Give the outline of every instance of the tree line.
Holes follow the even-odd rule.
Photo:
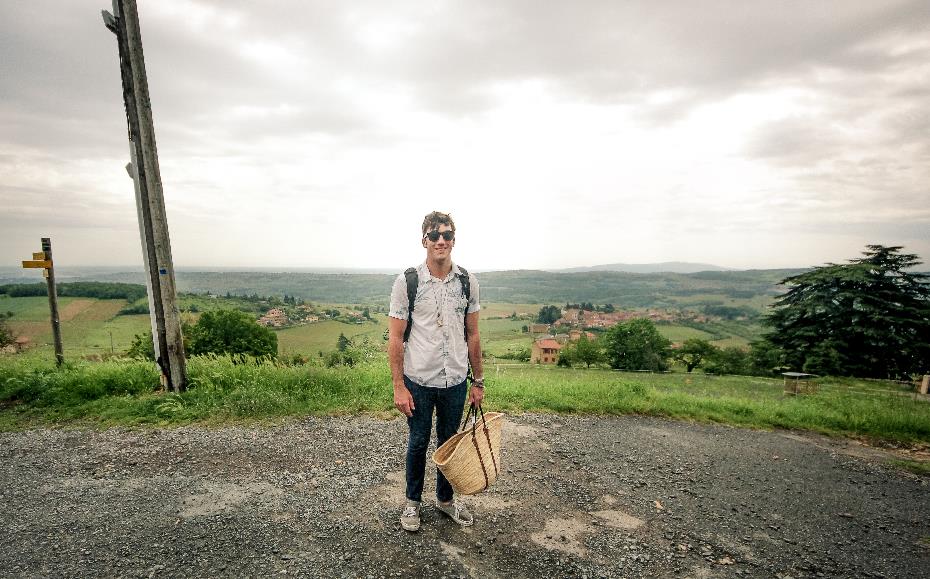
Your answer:
[[[64,297],[84,297],[102,299],[124,299],[131,302],[147,297],[146,289],[144,285],[126,283],[106,282],[69,282],[56,284],[57,295]],[[0,285],[0,294],[5,294],[11,297],[36,297],[48,295],[47,283],[41,283],[18,284],[10,284]]]

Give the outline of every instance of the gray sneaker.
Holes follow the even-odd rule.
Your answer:
[[[437,501],[436,506],[437,509],[448,516],[459,525],[468,527],[472,525],[474,521],[472,515],[464,505],[455,500],[445,504]]]
[[[407,531],[414,532],[419,530],[421,525],[420,514],[420,503],[415,501],[408,500],[400,517],[401,527]]]

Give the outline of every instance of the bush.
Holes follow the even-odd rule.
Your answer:
[[[275,358],[277,354],[277,335],[269,329],[259,325],[250,315],[236,310],[218,310],[203,313],[197,323],[189,329],[189,338],[188,353],[192,355],[217,354],[244,355]]]
[[[127,357],[143,360],[148,360],[155,361],[156,357],[154,349],[154,342],[151,330],[141,334],[135,334],[129,349],[126,353]]]
[[[15,337],[12,332],[9,328],[5,321],[5,318],[9,317],[9,314],[0,314],[0,348],[1,348],[13,343],[15,339]]]
[[[504,353],[498,356],[499,358],[524,362],[529,362],[531,355],[531,347],[522,347],[524,348],[510,349]]]
[[[353,367],[365,361],[373,359],[377,354],[379,350],[365,337],[361,343],[357,343],[341,334],[336,344],[339,349],[327,355],[325,362],[326,366],[331,368],[339,366],[344,366]]]

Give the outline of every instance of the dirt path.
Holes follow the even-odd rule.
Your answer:
[[[423,510],[423,530],[414,536],[399,529],[405,424],[365,417],[309,419],[263,428],[80,431],[44,430],[0,435],[0,576],[241,576],[376,577],[389,576],[478,577],[927,577],[930,559],[930,481],[885,467],[880,452],[843,441],[786,433],[759,432],[638,417],[588,418],[525,415],[512,418],[505,430],[504,475],[489,493],[466,499],[478,518],[474,527],[461,530],[428,505]]]

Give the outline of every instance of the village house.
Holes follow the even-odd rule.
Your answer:
[[[548,364],[556,364],[558,361],[559,351],[563,346],[552,337],[546,337],[535,341],[533,345],[530,361],[531,363]]]
[[[594,333],[587,331],[583,331],[578,329],[574,329],[569,332],[569,341],[575,341],[580,340],[583,334],[587,340],[592,341],[596,339],[596,335]]]
[[[281,327],[287,325],[289,321],[286,313],[282,310],[278,308],[272,308],[258,320],[258,324],[270,327]]]

